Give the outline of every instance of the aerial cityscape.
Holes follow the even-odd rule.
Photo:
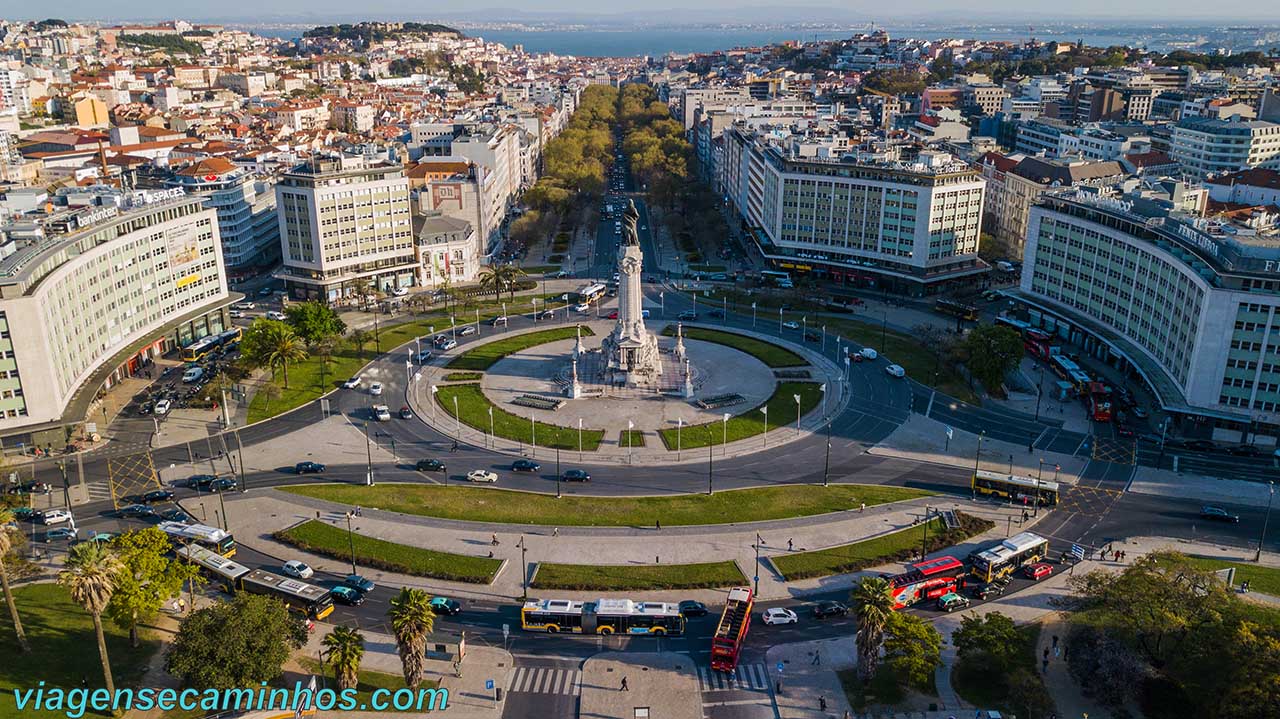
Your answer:
[[[1270,518],[1280,471],[1280,12],[1235,4],[1042,7],[995,0],[971,9],[925,0],[918,7],[650,5],[421,8],[240,2],[198,8],[71,2],[48,8],[7,7],[0,26],[0,717],[292,718],[391,715],[477,719],[1275,719],[1280,717],[1280,520]]]

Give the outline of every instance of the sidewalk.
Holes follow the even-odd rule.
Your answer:
[[[779,719],[813,719],[821,717],[842,717],[853,710],[847,699],[837,672],[856,669],[856,643],[852,635],[840,638],[792,643],[772,646],[766,653],[766,665],[774,691],[773,700]],[[826,700],[826,711],[821,710],[821,698]]]
[[[666,719],[704,719],[694,660],[688,655],[673,653],[606,652],[589,657],[582,666],[581,691],[578,716],[587,719],[640,717],[639,709],[647,709],[645,716]],[[627,688],[622,690],[624,680]]]
[[[928,506],[937,509],[941,503],[996,522],[995,528],[943,553],[964,553],[980,544],[1004,538],[1009,531],[1016,531],[1020,513],[1000,505],[978,504],[935,497],[851,510],[841,514],[744,524],[654,529],[627,527],[527,527],[444,520],[386,512],[364,506],[355,527],[360,535],[417,547],[482,557],[492,549],[494,557],[508,563],[490,586],[443,581],[362,568],[374,581],[400,586],[414,586],[467,598],[510,599],[522,596],[521,550],[516,546],[523,535],[527,543],[526,561],[574,564],[631,565],[701,563],[713,558],[733,560],[746,578],[752,577],[755,569],[755,539],[758,533],[764,539],[758,596],[762,599],[781,599],[851,587],[853,579],[876,570],[787,582],[772,570],[767,558],[787,554],[787,542],[791,540],[797,553],[858,541],[916,525]],[[298,558],[319,570],[344,574],[350,567],[345,561],[311,555],[273,540],[273,532],[308,519],[319,519],[345,528],[347,506],[267,489],[223,496],[232,532],[246,545],[281,560]],[[712,603],[723,602],[723,590],[704,589],[687,592],[688,597]],[[631,599],[669,599],[670,591],[617,593]],[[200,507],[191,499],[183,503],[199,517]],[[501,545],[491,548],[490,539],[496,528]],[[205,510],[211,514],[218,506],[204,500]]]

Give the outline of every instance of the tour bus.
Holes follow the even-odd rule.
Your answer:
[[[958,301],[947,299],[938,299],[935,303],[935,311],[969,321],[976,321],[979,315],[976,307]]]
[[[745,640],[750,627],[754,598],[752,591],[749,587],[738,587],[730,590],[726,598],[725,606],[712,639],[710,663],[713,670],[724,672],[732,672],[736,669]]]
[[[881,574],[889,582],[894,600],[894,610],[911,606],[923,601],[934,600],[963,586],[966,569],[963,563],[951,556],[944,556],[911,565],[908,571],[895,575]]]
[[[592,283],[579,288],[576,292],[579,302],[584,303],[592,302],[603,296],[607,290],[606,284],[598,283]]]
[[[320,620],[332,613],[334,609],[333,601],[329,592],[323,588],[300,581],[261,570],[252,570],[239,579],[239,589],[249,593],[270,596],[282,600],[290,610],[315,620]]]
[[[193,544],[216,552],[220,555],[228,558],[236,555],[236,545],[233,535],[221,529],[197,524],[186,524],[179,522],[166,521],[159,524],[158,528],[167,534],[174,545]]]
[[[207,336],[196,341],[182,349],[180,355],[183,362],[196,362],[203,359],[214,350],[239,343],[242,338],[243,330],[239,327],[234,327],[222,333]]]
[[[243,577],[249,573],[250,569],[214,552],[199,546],[180,546],[175,549],[175,554],[179,557],[197,565],[203,573],[219,584],[222,590],[227,593],[234,593],[239,586]]]
[[[661,602],[636,602],[625,599],[601,599],[593,601],[553,600],[527,600],[521,608],[521,625],[524,630],[533,631],[610,635],[681,635],[685,628],[685,620],[677,604]]]
[[[777,286],[786,288],[792,286],[792,282],[790,273],[784,271],[762,270],[759,274],[763,281]]]
[[[974,472],[971,479],[971,488],[974,494],[1000,497],[1019,504],[1029,505],[1037,503],[1042,506],[1055,506],[1059,501],[1059,484],[1053,481],[1009,474],[1002,474],[981,469]]]
[[[1041,561],[1049,555],[1049,540],[1029,532],[1024,532],[1002,541],[988,549],[975,552],[969,556],[972,574],[981,582],[989,582],[1011,574],[1022,566]]]

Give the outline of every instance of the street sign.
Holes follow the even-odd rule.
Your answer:
[[[487,679],[485,683],[485,690],[493,690],[495,686],[495,683],[493,679]]]
[[[1080,546],[1076,544],[1072,544],[1071,553],[1076,556],[1078,560],[1083,561],[1085,556],[1085,550]]]
[[[753,582],[758,582],[759,580],[759,576],[757,575],[753,577]]]
[[[784,668],[784,663],[779,661],[776,665],[776,669],[779,673],[783,672]]]
[[[946,430],[946,435],[948,439],[952,439],[953,437],[953,428],[947,425]]]
[[[508,639],[510,632],[510,625],[504,623],[502,627],[502,631],[504,639]]]

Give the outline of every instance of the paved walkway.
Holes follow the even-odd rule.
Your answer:
[[[755,539],[758,533],[764,541],[760,554],[762,560],[788,553],[787,542],[798,552],[845,544],[913,526],[924,516],[926,506],[938,509],[939,498],[927,498],[814,517],[743,524],[661,528],[523,527],[443,520],[398,514],[364,506],[356,524],[361,535],[423,548],[484,557],[490,552],[509,563],[490,586],[448,582],[365,569],[373,580],[394,585],[417,586],[464,597],[515,598],[522,595],[519,538],[526,537],[528,562],[593,563],[608,565],[682,564],[724,559],[735,561],[745,577],[753,577],[755,566]],[[322,570],[345,573],[347,566],[343,561],[314,556],[275,541],[271,535],[277,530],[308,519],[319,519],[345,528],[347,506],[293,495],[271,489],[223,496],[231,530],[244,544],[282,560],[299,558]],[[762,561],[758,594],[764,599],[784,598],[848,587],[866,572],[786,582]],[[944,505],[996,521],[996,528],[944,553],[963,554],[983,542],[991,542],[1017,530],[1021,514],[1000,505],[947,500]],[[216,501],[184,500],[183,505],[200,517],[202,502],[209,517],[218,509]],[[720,590],[697,590],[684,593],[694,598],[712,602],[724,601]],[[670,598],[670,592],[624,592],[630,599]],[[495,528],[501,545],[491,548],[490,540]]]
[[[686,655],[671,653],[607,652],[588,658],[582,666],[581,692],[578,716],[587,719],[608,718],[625,719],[642,716],[636,710],[648,709],[647,717],[667,719],[702,719],[704,715],[694,659]]]

